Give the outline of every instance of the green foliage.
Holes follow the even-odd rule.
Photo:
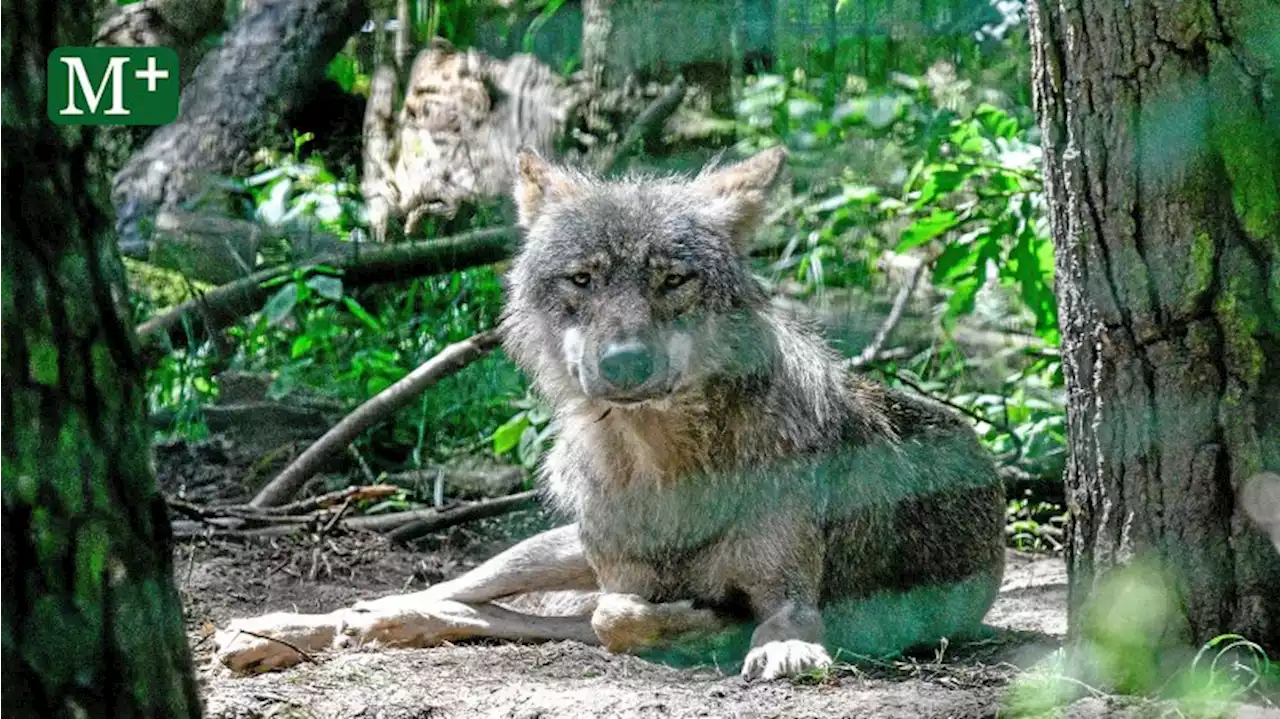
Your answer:
[[[1017,289],[1024,309],[1034,318],[1034,330],[1051,344],[1056,343],[1057,319],[1053,292],[1053,253],[1043,212],[1038,147],[1029,141],[1027,123],[985,102],[959,111],[936,103],[946,88],[929,88],[924,82],[901,76],[894,92],[867,93],[854,81],[826,107],[812,84],[767,75],[751,85],[739,108],[749,144],[771,144],[778,135],[793,144],[801,167],[828,153],[844,154],[851,145],[861,145],[871,162],[850,162],[848,166],[879,168],[881,178],[846,170],[837,177],[820,179],[814,194],[821,198],[800,207],[796,228],[776,269],[795,268],[797,281],[820,285],[868,278],[881,249],[891,246],[897,253],[936,244],[932,276],[934,284],[953,293],[943,320],[949,323],[973,310],[975,298],[993,270],[999,282]],[[836,264],[852,275],[841,278]]]
[[[357,404],[375,396],[451,343],[495,325],[500,304],[500,288],[496,274],[488,267],[364,292],[358,297],[343,291],[340,274],[324,267],[311,267],[280,280],[278,288],[255,319],[231,329],[239,347],[232,364],[243,369],[273,372],[276,376],[269,392],[279,398],[300,387]],[[523,393],[523,384],[513,366],[501,358],[490,358],[445,381],[425,395],[417,411],[404,411],[380,439],[393,445],[414,446],[419,463],[424,448],[437,459],[481,441],[499,420],[506,398]]]
[[[309,133],[294,136],[292,155],[280,157],[264,152],[259,157],[262,170],[242,181],[229,181],[227,187],[241,196],[245,215],[268,226],[303,225],[342,236],[361,228],[365,223],[363,201],[355,178],[340,179],[327,169],[321,156],[312,153],[306,160],[300,159],[303,147],[315,138]]]
[[[500,456],[508,454],[515,450],[515,455],[523,466],[531,470],[535,468],[544,451],[548,446],[555,426],[551,424],[552,417],[550,408],[538,397],[530,393],[523,398],[512,403],[519,411],[494,431],[492,438],[492,448],[495,455]]]
[[[873,366],[888,382],[941,399],[968,413],[981,437],[1004,464],[1032,477],[1060,477],[1065,455],[1064,403],[1053,280],[1053,249],[1046,222],[1035,131],[1026,108],[1006,110],[972,97],[992,94],[973,91],[965,81],[895,76],[890,86],[872,89],[864,79],[849,76],[837,91],[831,91],[831,75],[811,78],[797,71],[790,76],[761,76],[751,80],[738,106],[740,134],[749,148],[785,142],[792,150],[798,197],[789,206],[779,255],[768,269],[776,281],[788,281],[799,296],[822,300],[833,287],[874,291],[881,282],[880,261],[886,251],[917,254],[929,264],[930,283],[947,297],[937,311],[941,334],[937,344],[904,361],[878,362]],[[963,358],[952,337],[961,319],[981,320],[979,299],[985,294],[1008,297],[998,324],[1025,333],[1035,341],[1005,357]],[[1062,507],[1017,497],[1010,504],[1011,543],[1026,549],[1050,548],[1065,517]],[[980,365],[1007,364],[1011,370],[995,383],[974,380]]]
[[[495,326],[501,306],[501,288],[495,268],[478,268],[447,276],[425,278],[355,291],[344,285],[341,269],[319,265],[297,269],[265,283],[272,292],[259,312],[227,329],[235,353],[222,357],[211,343],[193,341],[190,349],[168,353],[152,371],[148,384],[152,413],[167,417],[174,432],[195,438],[205,434],[199,407],[217,398],[214,370],[232,369],[273,374],[269,395],[277,400],[299,390],[334,398],[353,408],[390,386],[449,344]],[[414,466],[484,447],[493,430],[510,416],[509,401],[526,395],[524,380],[500,352],[437,384],[413,409],[402,410],[393,421],[360,440],[359,447],[374,449],[375,463],[382,452],[393,465],[407,448]],[[242,201],[243,214],[265,224],[309,227],[347,237],[364,232],[363,208],[355,182],[337,177],[317,154],[301,160],[302,149],[311,137],[297,136],[292,154],[281,156],[260,153],[261,164],[254,176],[224,183]],[[288,247],[266,246],[262,251],[264,263],[282,262],[287,256]],[[141,295],[135,297],[140,318],[157,307]],[[481,221],[492,213],[477,213]]]

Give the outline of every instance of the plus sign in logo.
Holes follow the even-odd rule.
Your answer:
[[[54,123],[68,125],[161,125],[174,121],[177,117],[179,101],[178,57],[172,49],[159,47],[122,48],[62,47],[53,51],[47,60],[47,114]]]

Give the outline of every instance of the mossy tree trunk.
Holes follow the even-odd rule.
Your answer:
[[[5,3],[3,65],[3,286],[3,515],[2,519],[3,715],[7,717],[195,717],[201,714],[179,599],[173,583],[170,527],[150,462],[142,377],[119,257],[105,229],[103,179],[86,172],[86,160],[93,152],[94,131],[56,127],[45,118],[45,59],[55,46],[89,44],[91,15],[78,4],[28,1]]]
[[[1177,640],[1200,643],[1224,632],[1237,632],[1280,651],[1280,557],[1239,506],[1238,493],[1245,481],[1280,467],[1280,176],[1279,15],[1274,0],[1091,0],[1040,2],[1030,8],[1036,105],[1043,133],[1048,197],[1055,242],[1071,456],[1067,470],[1068,505],[1075,518],[1069,548],[1071,634],[1087,631],[1090,599],[1114,567],[1155,565],[1169,588]]]

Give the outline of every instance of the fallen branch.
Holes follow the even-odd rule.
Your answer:
[[[178,520],[173,523],[174,536],[178,538],[258,538],[292,536],[317,531],[322,536],[338,527],[349,530],[383,533],[395,541],[406,542],[424,535],[482,519],[494,517],[528,508],[535,504],[537,493],[535,489],[502,497],[460,505],[445,510],[427,509],[345,518],[343,510],[335,513],[335,518],[316,531],[311,523],[276,524],[258,527],[224,526]]]
[[[401,491],[399,487],[388,484],[378,484],[363,486],[354,486],[275,507],[256,508],[263,514],[273,515],[307,513],[341,504],[385,498]]]
[[[320,438],[264,487],[250,503],[251,507],[260,508],[281,505],[323,466],[324,460],[334,453],[341,451],[364,430],[401,408],[435,382],[458,371],[497,346],[500,338],[496,330],[489,330],[447,347],[408,375],[384,390],[360,406]]]
[[[860,369],[873,362],[880,356],[886,342],[901,320],[906,306],[911,296],[915,290],[926,266],[926,262],[921,262],[913,268],[896,295],[891,309],[872,340],[863,350],[860,354],[849,361],[849,366],[854,369]]]
[[[409,521],[389,531],[388,536],[392,541],[406,543],[430,533],[438,532],[456,525],[513,512],[533,505],[536,499],[536,489],[494,499],[482,501],[439,512],[435,515]],[[362,519],[373,519],[369,517]]]
[[[355,486],[283,505],[278,507],[256,508],[246,504],[215,506],[203,506],[175,497],[166,497],[166,503],[170,509],[201,524],[226,529],[247,529],[253,527],[286,525],[299,527],[313,524],[331,514],[326,523],[326,528],[331,528],[353,502],[383,498],[399,492],[400,488],[393,485]],[[336,504],[342,504],[338,513],[325,513],[327,509]]]
[[[174,347],[185,346],[190,341],[234,324],[241,318],[260,310],[276,287],[262,287],[270,280],[291,274],[297,269],[324,265],[343,270],[344,288],[361,287],[443,273],[456,272],[496,263],[510,258],[518,246],[520,230],[513,226],[479,230],[445,238],[405,243],[344,243],[344,249],[312,257],[299,263],[269,267],[188,300],[138,325],[137,334],[144,344],[154,343],[166,335]],[[783,244],[769,241],[752,247],[749,254],[753,256],[768,255]],[[187,333],[183,320],[191,320],[191,334]]]
[[[514,226],[481,230],[451,237],[420,242],[380,245],[352,243],[342,250],[317,256],[300,264],[302,268],[324,265],[342,270],[344,287],[349,288],[453,271],[493,263],[511,256],[518,240],[518,231]],[[262,270],[193,298],[137,326],[139,338],[144,342],[153,341],[166,334],[175,346],[186,344],[189,335],[184,331],[184,320],[189,319],[194,326],[192,334],[196,338],[231,325],[242,317],[261,309],[275,287],[263,287],[263,283],[295,272],[293,265],[281,265]]]

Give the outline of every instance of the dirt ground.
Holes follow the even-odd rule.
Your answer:
[[[408,551],[371,535],[243,541],[191,540],[177,546],[175,565],[209,717],[375,717],[388,719],[441,717],[993,717],[1011,677],[1055,648],[1065,628],[1065,568],[1059,559],[1011,554],[1004,589],[988,620],[1000,632],[977,644],[947,647],[940,663],[935,656],[843,667],[821,684],[748,684],[714,669],[680,670],[570,642],[535,645],[474,644],[422,649],[335,652],[283,672],[237,678],[215,663],[207,631],[234,618],[278,610],[324,612],[360,599],[417,589],[462,572],[512,542],[509,537],[542,523],[534,511],[528,516],[457,530],[428,550]]]
[[[680,670],[570,642],[535,645],[470,644],[421,649],[330,652],[288,670],[248,677],[235,676],[213,660],[212,629],[233,619],[273,611],[326,612],[358,600],[418,589],[462,573],[520,538],[551,525],[551,519],[535,509],[452,529],[408,551],[374,534],[334,534],[322,538],[182,539],[175,549],[175,576],[185,604],[189,639],[194,651],[208,717],[424,719],[428,717],[752,717],[1009,717],[1007,697],[1024,672],[1058,648],[1065,631],[1066,571],[1061,559],[1010,552],[1002,593],[986,620],[996,630],[986,639],[892,662],[868,661],[841,665],[820,683],[748,683],[714,669]],[[237,463],[178,450],[158,453],[161,487],[190,496],[194,488],[224,501],[240,500],[239,491],[219,489]],[[1078,700],[1056,715],[1070,717],[1131,716],[1134,712],[1111,697]]]

